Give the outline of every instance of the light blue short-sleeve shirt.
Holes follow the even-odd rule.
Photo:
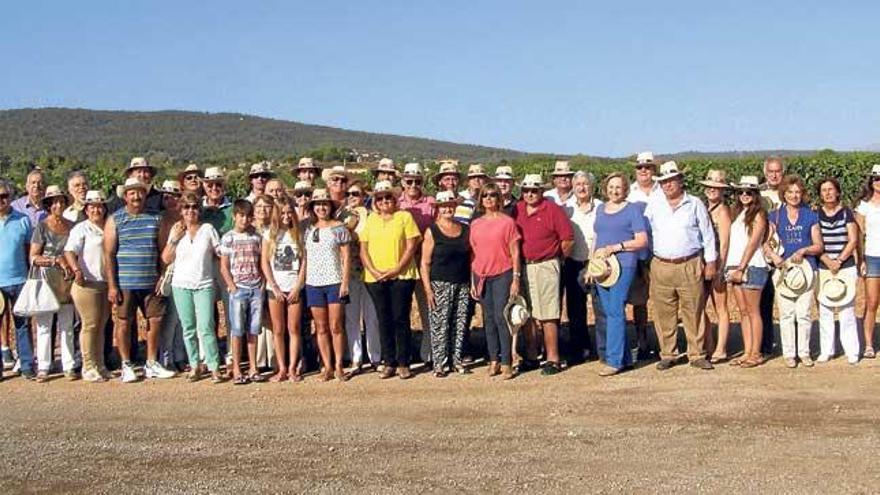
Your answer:
[[[25,248],[30,242],[32,235],[31,222],[27,216],[15,210],[11,210],[6,218],[0,221],[0,287],[14,286],[25,282],[28,272],[28,253]]]

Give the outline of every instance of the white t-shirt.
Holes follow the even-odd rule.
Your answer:
[[[275,250],[270,261],[273,277],[276,283],[283,292],[287,293],[294,289],[297,281],[301,264],[301,253],[298,246],[287,230],[278,234],[275,246]],[[264,242],[270,241],[270,233],[267,229],[263,235]]]
[[[84,280],[92,282],[104,282],[103,247],[103,229],[97,226],[90,221],[86,220],[77,224],[71,229],[67,242],[64,247],[64,251],[74,252],[77,256],[79,268],[82,272]]]
[[[193,290],[197,290],[212,286],[214,281],[217,251],[219,244],[219,237],[213,226],[204,222],[192,238],[188,232],[181,238],[176,247],[173,273],[171,286],[176,288]]]
[[[880,205],[875,205],[868,201],[861,201],[855,211],[865,217],[865,256],[880,257]]]
[[[738,266],[747,247],[750,237],[744,222],[745,212],[741,212],[735,220],[731,223],[727,261],[727,266]],[[760,244],[752,256],[747,265],[750,267],[758,267],[762,268],[767,266]]]
[[[627,202],[634,203],[638,202],[647,203],[651,198],[659,195],[662,196],[662,191],[658,182],[654,182],[652,187],[650,193],[645,193],[640,187],[637,182],[633,182],[630,186],[629,192],[627,198],[626,197]]]

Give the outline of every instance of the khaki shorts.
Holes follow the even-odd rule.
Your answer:
[[[166,302],[164,297],[156,295],[153,290],[147,289],[135,289],[133,290],[122,290],[122,302],[118,310],[118,314],[125,315],[126,319],[132,319],[136,317],[137,310],[140,310],[143,316],[148,319],[164,317]]]
[[[637,306],[642,306],[647,305],[649,296],[650,282],[650,259],[646,260],[639,260],[635,276],[629,290],[626,303]]]
[[[526,264],[523,274],[522,286],[524,290],[524,296],[528,301],[532,318],[541,321],[558,320],[560,316],[560,293],[559,295],[561,265],[558,259],[551,259],[538,263]]]

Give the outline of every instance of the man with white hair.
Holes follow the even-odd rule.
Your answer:
[[[572,179],[575,173],[571,168],[569,162],[560,160],[555,162],[554,169],[552,173],[554,187],[544,193],[544,196],[552,200],[559,206],[565,209],[570,209],[575,204],[576,200],[573,190]]]
[[[513,184],[514,180],[513,169],[508,165],[500,165],[496,167],[495,174],[492,178],[493,182],[497,185],[501,194],[502,206],[502,211],[508,215],[513,217],[516,203],[519,199],[513,195]]]
[[[782,201],[779,189],[785,173],[785,165],[783,159],[778,156],[772,156],[765,159],[763,165],[763,173],[765,181],[760,187],[760,195],[765,208],[768,213],[781,207]],[[772,278],[774,269],[770,268],[770,273],[762,291],[760,303],[760,310],[763,328],[761,347],[761,353],[765,356],[773,356],[775,343],[773,320],[773,309],[775,301],[775,289]]]
[[[67,207],[63,213],[63,217],[75,224],[87,218],[84,211],[86,194],[89,189],[89,182],[85,173],[80,170],[76,170],[69,173],[67,177],[67,182],[68,194],[72,200],[70,206]]]
[[[48,212],[43,206],[42,202],[46,188],[43,172],[39,168],[35,168],[28,173],[26,180],[26,195],[11,202],[11,208],[27,217],[34,228],[44,219],[48,216]]]

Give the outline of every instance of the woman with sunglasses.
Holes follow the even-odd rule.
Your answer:
[[[321,378],[324,382],[334,378],[345,382],[348,378],[343,369],[343,361],[345,350],[345,335],[343,331],[344,304],[349,299],[350,249],[351,234],[344,224],[334,219],[335,205],[326,189],[315,189],[309,204],[315,220],[304,233],[306,303],[310,310],[315,324],[319,351],[323,367]]]
[[[375,370],[381,362],[381,343],[375,307],[363,281],[364,269],[360,257],[359,235],[365,225],[368,214],[365,204],[367,190],[362,181],[355,181],[349,187],[346,193],[347,226],[353,238],[349,249],[351,253],[351,267],[349,279],[349,289],[350,301],[345,308],[345,326],[351,362],[350,377],[360,373],[364,357],[364,348],[363,341],[365,337],[367,357]]]
[[[414,259],[420,236],[418,227],[410,213],[398,210],[392,184],[387,181],[376,182],[374,190],[374,206],[376,211],[369,215],[360,237],[361,260],[365,268],[365,283],[376,308],[382,345],[382,360],[386,363],[380,377],[384,379],[392,377],[396,372],[401,379],[411,378],[410,361],[410,342],[411,338],[410,313],[414,289],[418,274]]]
[[[214,304],[215,298],[214,275],[217,264],[217,252],[220,242],[219,235],[212,225],[202,222],[200,200],[194,192],[185,192],[178,202],[180,216],[170,229],[168,240],[162,253],[162,261],[167,265],[175,263],[171,282],[172,296],[182,328],[183,339],[190,368],[187,378],[191,383],[200,380],[202,376],[199,356],[204,355],[204,362],[211,373],[213,383],[224,381],[220,372],[220,360],[217,339],[215,333]]]
[[[300,227],[301,231],[305,231],[312,219],[312,214],[309,206],[309,202],[312,196],[313,190],[313,185],[309,182],[303,181],[299,181],[295,183],[291,196],[294,200],[296,216],[300,223]]]
[[[731,365],[750,368],[763,364],[761,348],[763,329],[760,304],[762,291],[769,275],[768,267],[761,249],[767,235],[768,227],[767,213],[760,198],[759,182],[757,176],[742,176],[738,184],[733,186],[736,192],[736,201],[731,215],[734,219],[730,226],[729,245],[724,272],[724,279],[730,283],[739,310],[741,330],[744,348],[742,356],[731,361]]]
[[[861,233],[860,240],[860,251],[864,257],[861,263],[860,272],[865,278],[865,293],[866,297],[864,319],[864,330],[865,348],[863,354],[864,358],[872,359],[876,356],[874,344],[874,333],[878,304],[880,304],[880,164],[873,166],[871,172],[862,188],[860,202],[856,210],[856,219]]]
[[[37,382],[47,382],[53,359],[53,339],[52,334],[53,320],[57,319],[57,330],[60,341],[62,366],[65,376],[72,381],[80,378],[75,370],[76,364],[73,330],[74,307],[70,296],[71,282],[75,275],[63,255],[63,250],[74,224],[62,216],[68,205],[67,197],[59,186],[48,186],[42,201],[43,208],[48,211],[48,216],[34,227],[30,248],[30,256],[31,266],[41,268],[45,279],[60,303],[60,309],[57,313],[43,314],[34,317],[37,334],[37,359],[38,363]]]
[[[166,293],[166,311],[162,321],[159,345],[159,363],[169,369],[184,372],[188,361],[183,335],[183,331],[173,298],[171,293]],[[173,226],[182,219],[179,206],[179,202],[182,192],[181,184],[177,181],[166,180],[159,189],[162,194],[163,208],[160,226],[160,239],[167,239]],[[172,275],[173,267],[166,263],[163,272],[163,278]]]
[[[512,364],[512,340],[511,331],[504,316],[504,308],[510,299],[520,293],[520,235],[513,218],[503,213],[501,192],[496,184],[490,182],[481,189],[477,204],[478,217],[471,223],[469,239],[472,255],[471,267],[472,275],[470,294],[472,298],[479,301],[482,307],[484,327],[489,357],[488,375],[493,376],[501,374],[505,380],[514,378],[515,374]]]
[[[263,235],[261,265],[266,282],[269,312],[271,318],[275,353],[278,371],[269,381],[280,382],[289,378],[292,381],[302,381],[298,366],[301,346],[302,293],[305,283],[305,273],[301,268],[303,251],[302,240],[293,200],[283,199],[275,208],[270,228]],[[285,357],[285,336],[288,332],[290,336],[290,363],[289,368]]]
[[[202,184],[203,173],[196,164],[189,164],[177,177],[179,183],[181,184],[183,192],[192,192],[199,196],[200,198],[203,193]]]
[[[725,193],[728,188],[726,171],[711,169],[707,173],[705,180],[701,181],[706,199],[706,205],[716,237],[716,249],[718,253],[718,266],[725,267],[729,243],[731,219],[730,209],[725,202]],[[705,341],[705,347],[711,363],[717,364],[727,360],[727,345],[730,319],[728,308],[727,283],[724,279],[723,272],[719,270],[713,280],[705,282],[705,292],[707,299],[706,308],[709,302],[713,305],[718,322],[717,342],[711,330],[711,321],[704,307]]]

